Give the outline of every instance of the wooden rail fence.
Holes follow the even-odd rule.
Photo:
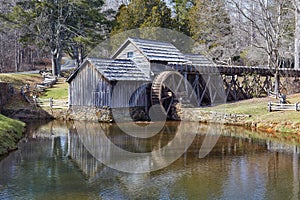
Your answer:
[[[290,110],[299,111],[300,109],[300,104],[298,103],[293,104],[289,104],[277,103],[269,102],[268,105],[268,111],[270,112],[275,111],[286,110]]]
[[[44,107],[48,107],[52,109],[55,108],[59,108],[63,109],[64,108],[68,108],[68,103],[67,101],[57,100],[56,100],[52,98],[47,99],[33,98],[33,100],[37,106]]]

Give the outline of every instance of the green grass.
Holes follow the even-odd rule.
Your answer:
[[[12,119],[6,117],[0,114],[0,155],[7,153],[9,149],[10,150],[14,149],[17,147],[17,143],[20,138],[21,140],[22,135],[25,125],[25,123]]]
[[[273,102],[279,102],[279,100],[278,100],[266,97],[268,98],[255,98],[247,100],[237,101],[239,102],[229,103],[225,104],[214,107],[204,108],[207,110],[224,112],[232,114],[246,114],[250,115],[255,118],[259,119],[268,120],[275,121],[273,120],[280,122],[284,120],[290,120],[294,122],[299,122],[300,124],[300,112],[292,111],[280,111],[268,112],[267,106],[268,102],[272,101]],[[287,99],[291,103],[295,103],[298,99],[300,102],[300,94],[296,95],[294,95]]]
[[[211,107],[207,108],[208,110],[221,111],[227,112],[227,111],[232,114],[244,114],[255,115],[259,115],[263,114],[267,112],[267,102],[269,101],[257,102],[241,101],[239,102],[231,103],[220,105],[215,107]]]
[[[255,98],[247,100],[240,101],[238,102],[225,104],[213,107],[205,108],[205,110],[231,114],[244,114],[251,115],[251,117],[245,120],[245,124],[249,122],[253,122],[258,125],[256,126],[260,129],[271,131],[283,132],[288,133],[300,133],[300,111],[278,111],[268,112],[267,107],[268,102],[278,102],[280,101],[272,98],[267,97],[265,98]],[[300,94],[295,94],[287,96],[287,101],[293,104],[300,101]]]
[[[64,82],[59,82],[56,84],[51,88],[46,89],[46,91],[39,97],[42,98],[51,98],[51,97],[56,100],[67,100],[68,98],[68,84]]]

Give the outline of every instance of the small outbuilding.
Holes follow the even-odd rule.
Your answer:
[[[93,58],[87,58],[84,62],[67,80],[69,84],[69,105],[72,107],[78,107],[85,106],[119,108],[140,106],[144,107],[147,106],[146,99],[145,89],[148,83],[151,81],[147,75],[141,70],[137,66],[132,60],[119,59],[117,60]],[[120,98],[112,98],[113,94],[118,96]],[[136,94],[132,96],[132,90]],[[129,99],[129,102],[125,101]]]

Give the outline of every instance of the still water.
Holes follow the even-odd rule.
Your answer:
[[[286,135],[277,136],[250,131],[234,127],[223,127],[219,125],[201,125],[194,123],[169,122],[156,134],[149,137],[139,138],[122,132],[116,124],[107,124],[75,122],[69,124],[53,121],[45,124],[34,123],[29,125],[26,137],[19,143],[19,149],[0,161],[0,199],[131,199],[299,199],[299,137]],[[136,124],[122,124],[129,130],[135,131]],[[149,133],[152,129],[145,128],[143,133]],[[143,124],[138,125],[142,127],[148,127]]]

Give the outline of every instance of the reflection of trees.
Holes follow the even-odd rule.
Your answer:
[[[49,124],[44,124],[39,127],[35,127],[30,131],[31,135],[29,135],[27,139],[22,141],[19,145],[19,150],[9,155],[5,161],[10,163],[7,167],[0,165],[0,184],[10,185],[8,189],[10,195],[20,194],[23,199],[47,199],[51,194],[51,199],[61,195],[60,192],[66,193],[78,184],[81,184],[75,171],[69,170],[71,166],[69,165],[65,156],[67,153],[67,133],[63,130],[68,130],[65,125],[57,127],[55,123],[52,127],[54,129],[59,128],[60,132],[59,136],[51,134],[51,125]],[[11,196],[11,199],[20,198],[20,196]],[[11,181],[10,184],[6,182]],[[40,133],[39,130],[43,130]]]
[[[249,196],[260,198],[264,196],[278,198],[274,195],[279,195],[278,197],[283,198],[286,194],[280,195],[280,189],[286,193],[288,191],[296,197],[299,192],[299,181],[298,154],[294,154],[294,157],[279,153],[277,148],[281,147],[281,151],[289,151],[290,145],[280,145],[271,140],[255,139],[251,137],[251,132],[239,129],[224,129],[220,137],[216,128],[212,127],[212,131],[208,133],[208,127],[205,125],[198,126],[198,129],[189,124],[191,134],[197,134],[193,143],[183,156],[182,156],[173,164],[164,169],[144,174],[124,174],[106,167],[95,158],[103,157],[113,163],[119,163],[126,165],[128,158],[123,158],[119,153],[119,157],[113,158],[110,157],[114,151],[109,144],[104,143],[104,137],[108,139],[119,147],[129,151],[142,152],[148,152],[167,145],[174,137],[178,128],[175,124],[168,124],[169,126],[160,133],[153,137],[148,139],[140,139],[129,136],[121,132],[116,125],[112,124],[86,123],[76,122],[73,126],[77,128],[70,131],[70,156],[91,180],[98,183],[101,181],[99,177],[108,177],[116,183],[120,196],[130,198],[131,195],[138,195],[138,197],[150,197],[154,194],[158,197],[185,198],[195,198],[201,195],[204,199],[209,198],[237,198],[244,197],[247,192]],[[208,138],[212,144],[217,141],[211,152],[204,159],[199,159],[199,150],[203,143],[206,135],[210,134]],[[157,162],[163,162],[161,155],[155,155]],[[148,160],[137,160],[135,168],[139,168],[139,162],[148,162]]]
[[[140,140],[122,133],[114,124],[107,124],[75,122],[74,126],[70,126],[68,133],[64,132],[65,128],[55,122],[52,127],[52,135],[50,124],[46,125],[34,134],[35,138],[28,138],[27,143],[21,143],[20,149],[0,163],[0,185],[4,185],[3,180],[8,180],[10,176],[16,178],[16,171],[23,173],[17,173],[18,179],[14,179],[8,184],[15,185],[16,191],[39,191],[39,197],[27,195],[28,199],[42,199],[48,194],[53,198],[78,191],[86,195],[88,190],[94,198],[113,199],[205,199],[241,199],[245,197],[261,199],[265,198],[272,199],[298,199],[299,189],[299,149],[293,145],[278,143],[276,141],[250,138],[252,133],[241,129],[223,129],[223,135],[218,136],[218,128],[212,126],[212,131],[208,133],[208,128],[205,124],[199,126],[187,123],[186,127],[190,130],[190,135],[196,135],[195,139],[184,155],[171,165],[163,169],[143,174],[131,174],[119,172],[103,165],[94,156],[109,156],[112,150],[110,145],[94,146],[105,136],[121,148],[139,152],[145,152],[165,146],[173,139],[176,132],[180,127],[175,123],[168,123],[164,130],[152,138]],[[204,159],[199,159],[199,150],[207,134],[211,135],[210,142],[214,142],[218,137],[218,141],[212,151]],[[13,169],[10,164],[4,164],[11,159],[17,162],[18,169]],[[115,160],[110,160],[113,162],[126,164],[126,160],[120,156]],[[95,154],[91,154],[86,147],[85,144],[92,144],[89,150],[103,150]],[[74,164],[78,166],[88,180],[88,184],[78,171]],[[165,158],[160,160],[160,155],[156,155],[156,162],[164,162]],[[72,159],[66,159],[68,154]],[[185,137],[180,139],[185,142]]]

